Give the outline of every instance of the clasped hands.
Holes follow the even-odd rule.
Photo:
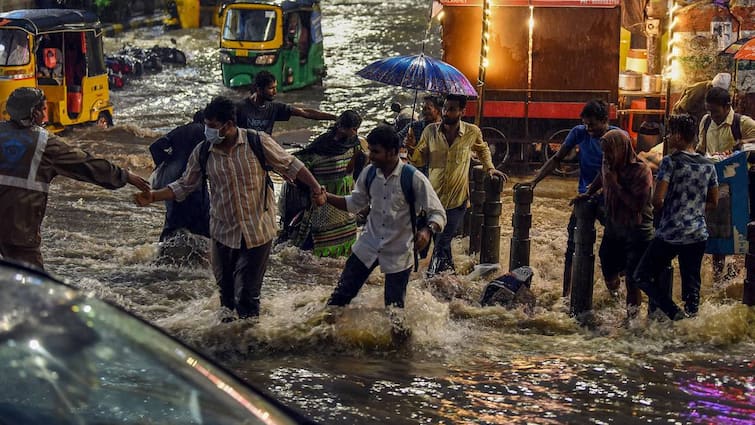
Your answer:
[[[313,192],[312,195],[312,201],[315,205],[319,207],[325,205],[327,202],[327,192],[324,186],[321,186],[319,192],[317,193]]]

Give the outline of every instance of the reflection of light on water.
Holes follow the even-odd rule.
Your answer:
[[[755,419],[755,378],[751,375],[740,378],[718,373],[711,373],[706,367],[694,366],[687,371],[694,377],[679,381],[679,389],[685,393],[693,396],[694,400],[687,403],[687,412],[686,417],[696,422],[702,422],[732,425],[752,424]],[[740,369],[752,371],[755,366],[755,361],[751,360],[740,365]]]

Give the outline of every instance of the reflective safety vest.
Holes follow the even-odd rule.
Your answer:
[[[30,128],[16,128],[14,124],[7,122],[0,122],[0,185],[8,186],[48,193],[49,183],[37,181],[37,173],[48,141],[48,132],[37,125]]]

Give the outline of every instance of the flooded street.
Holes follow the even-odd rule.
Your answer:
[[[588,423],[755,424],[755,309],[743,306],[735,293],[744,272],[728,287],[712,287],[709,258],[703,264],[702,302],[699,317],[672,324],[645,320],[645,314],[625,327],[624,299],[613,300],[597,272],[594,305],[599,324],[592,331],[576,326],[560,293],[570,196],[576,191],[576,181],[549,177],[537,187],[533,207],[531,264],[535,272],[532,287],[538,303],[532,312],[478,306],[484,284],[493,278],[445,277],[428,282],[415,275],[408,289],[406,315],[413,334],[406,346],[393,346],[383,304],[382,276],[375,273],[355,301],[333,325],[322,321],[322,309],[346,260],[320,259],[290,247],[275,248],[262,289],[262,313],[259,323],[220,323],[216,314],[220,304],[210,269],[163,266],[154,264],[165,209],[159,205],[140,209],[131,202],[132,187],[111,191],[61,178],[53,184],[43,231],[43,253],[48,270],[127,309],[214,358],[251,383],[322,423],[359,424],[464,423]],[[243,96],[222,86],[217,56],[218,29],[207,28],[166,33],[159,29],[139,30],[106,41],[106,49],[113,52],[126,43],[144,47],[169,44],[172,37],[187,54],[189,65],[130,81],[124,90],[113,92],[115,129],[76,128],[65,135],[68,141],[148,176],[153,165],[146,146],[159,135],[185,122],[214,95]],[[365,81],[354,74],[362,67],[380,57],[419,52],[428,12],[426,1],[323,1],[323,20],[327,73],[323,86],[278,95],[279,100],[336,113],[352,107],[364,115],[363,134],[387,115],[390,101],[410,102],[414,93]],[[276,138],[301,144],[328,125],[292,117],[290,122],[276,124]],[[512,209],[510,184],[506,185],[501,223],[501,261],[507,266]],[[464,254],[465,240],[454,245],[458,268],[470,271],[473,261]],[[426,48],[431,55],[440,56],[436,25]]]

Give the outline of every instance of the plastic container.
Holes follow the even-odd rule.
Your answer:
[[[626,65],[626,70],[635,72],[641,74],[647,73],[647,49],[630,49],[627,54]]]
[[[81,113],[82,105],[82,95],[80,86],[70,86],[67,95],[67,104],[68,112],[77,114]]]

